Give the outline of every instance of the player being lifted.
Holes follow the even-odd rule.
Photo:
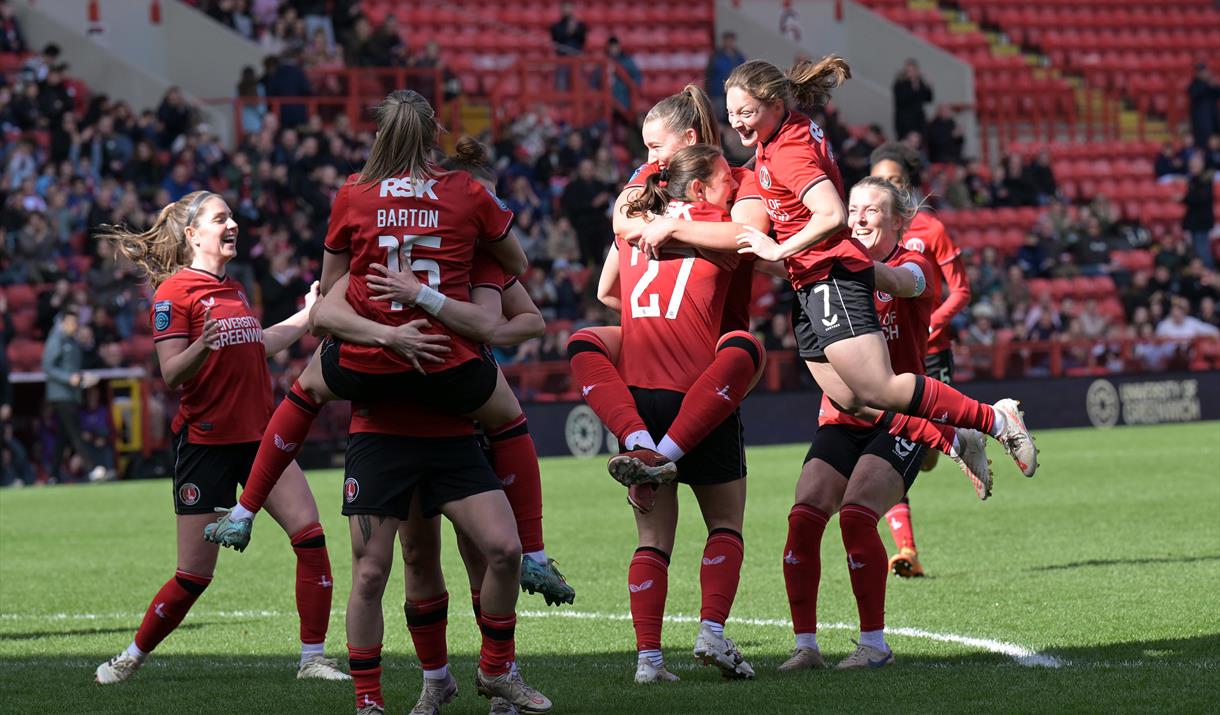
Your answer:
[[[308,307],[316,296],[316,285],[306,299],[307,309],[266,330],[260,326],[239,283],[226,274],[226,264],[236,256],[237,225],[226,202],[215,193],[196,191],[163,208],[152,228],[141,234],[117,226],[104,226],[98,237],[113,241],[118,251],[144,269],[155,289],[151,322],[161,373],[170,388],[183,388],[173,425],[175,454],[174,499],[177,527],[177,571],[153,599],[130,647],[96,669],[96,681],[105,685],[129,679],[158,644],[178,626],[211,582],[219,548],[198,538],[199,530],[214,518],[215,508],[233,504],[238,483],[246,478],[273,404],[267,356],[287,349],[305,333]],[[289,536],[297,557],[296,594],[302,644],[298,678],[348,679],[323,652],[332,598],[332,580],[327,549],[314,498],[300,468],[291,459],[282,466],[284,476],[268,496],[267,509]]]

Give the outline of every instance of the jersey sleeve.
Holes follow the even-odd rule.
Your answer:
[[[346,220],[346,216],[351,183],[350,181],[342,186],[337,193],[331,209],[328,228],[324,243],[324,249],[331,253],[344,253],[350,250],[352,236],[356,228]]]
[[[734,168],[732,172],[735,180],[738,182],[738,188],[734,200],[735,203],[747,200],[761,200],[761,195],[756,176],[753,170],[741,168]]]
[[[906,264],[914,264],[923,272],[925,279],[925,291],[916,299],[938,302],[941,288],[937,279],[937,273],[931,261],[922,253],[909,250],[900,262],[899,266]]]
[[[932,217],[929,223],[929,250],[938,265],[943,266],[951,263],[961,254],[961,250],[950,239],[943,223]]]
[[[479,250],[475,255],[470,274],[470,286],[472,290],[476,288],[488,288],[501,292],[512,284],[506,278],[505,271],[495,258],[489,255],[485,251]]]
[[[638,188],[642,188],[645,184],[647,177],[658,171],[657,165],[653,163],[647,163],[639,166],[632,175],[623,189]]]
[[[481,240],[489,242],[499,241],[507,236],[514,220],[514,215],[511,209],[490,190],[471,178],[472,194],[471,215],[477,227],[477,234]]]
[[[777,181],[792,192],[801,202],[806,193],[815,185],[830,178],[821,164],[822,159],[807,140],[793,140],[786,141],[779,147],[770,163],[770,171]]]
[[[154,296],[151,319],[154,342],[176,338],[190,339],[190,318],[191,306],[183,291],[171,283],[164,283],[157,290]]]

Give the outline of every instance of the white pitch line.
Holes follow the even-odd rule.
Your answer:
[[[1008,642],[949,633],[942,633],[907,627],[886,627],[887,634],[958,644],[1010,657],[1021,666],[1058,668],[1067,664],[1063,660]],[[52,621],[134,620],[144,615],[135,613],[83,614],[62,613],[38,614],[0,613],[0,621]],[[631,621],[631,615],[567,610],[522,610],[517,615],[528,618],[558,618],[578,620]],[[269,610],[234,610],[230,611],[192,611],[196,617],[244,618],[255,617],[296,617],[298,614]],[[787,619],[775,619],[731,617],[729,622],[749,626],[791,628],[793,623]],[[699,623],[700,619],[692,615],[670,614],[663,617],[665,622],[677,624]],[[858,626],[844,623],[818,623],[820,630],[854,630]],[[345,616],[345,609],[332,610],[332,615]]]

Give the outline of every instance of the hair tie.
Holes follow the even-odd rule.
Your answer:
[[[669,176],[667,168],[663,168],[658,171],[658,186],[663,188],[667,186]]]
[[[185,229],[192,225],[198,211],[203,202],[216,194],[207,191],[203,191],[192,201],[188,209],[187,217],[183,227],[185,236]]]

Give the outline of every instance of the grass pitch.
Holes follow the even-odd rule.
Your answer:
[[[1220,701],[1220,423],[1041,433],[1042,467],[1036,479],[1026,480],[999,454],[994,498],[982,505],[950,462],[919,478],[912,493],[916,533],[928,578],[910,582],[889,581],[887,619],[898,666],[878,672],[776,674],[793,644],[780,566],[787,518],[803,446],[751,448],[745,561],[739,594],[727,629],[760,675],[756,681],[723,683],[712,669],[696,668],[690,656],[698,610],[698,566],[705,533],[688,490],[670,574],[665,656],[681,683],[644,687],[633,685],[634,638],[627,614],[626,566],[635,544],[631,513],[600,460],[548,459],[543,463],[547,547],[578,591],[575,606],[555,610],[524,594],[519,604],[518,655],[526,679],[554,699],[556,713],[791,713],[817,710],[886,712],[1069,711],[1217,712]],[[262,517],[246,554],[223,553],[214,581],[186,620],[130,682],[105,688],[92,683],[94,667],[127,645],[153,592],[173,573],[174,537],[170,485],[159,481],[0,492],[0,711],[67,713],[208,712],[351,713],[351,685],[295,681],[297,625],[293,596],[294,560],[286,539],[270,519]],[[829,661],[849,654],[857,618],[834,520],[824,538],[819,640]],[[463,692],[445,713],[487,712],[472,683],[479,638],[466,604],[464,575],[450,539],[444,553],[451,594],[449,633],[452,665]],[[384,682],[389,714],[405,714],[415,702],[421,678],[403,622],[401,568],[397,568],[386,594]],[[340,472],[311,474],[328,534],[336,584],[328,653],[344,656],[343,612],[350,582],[349,534],[339,512]]]

